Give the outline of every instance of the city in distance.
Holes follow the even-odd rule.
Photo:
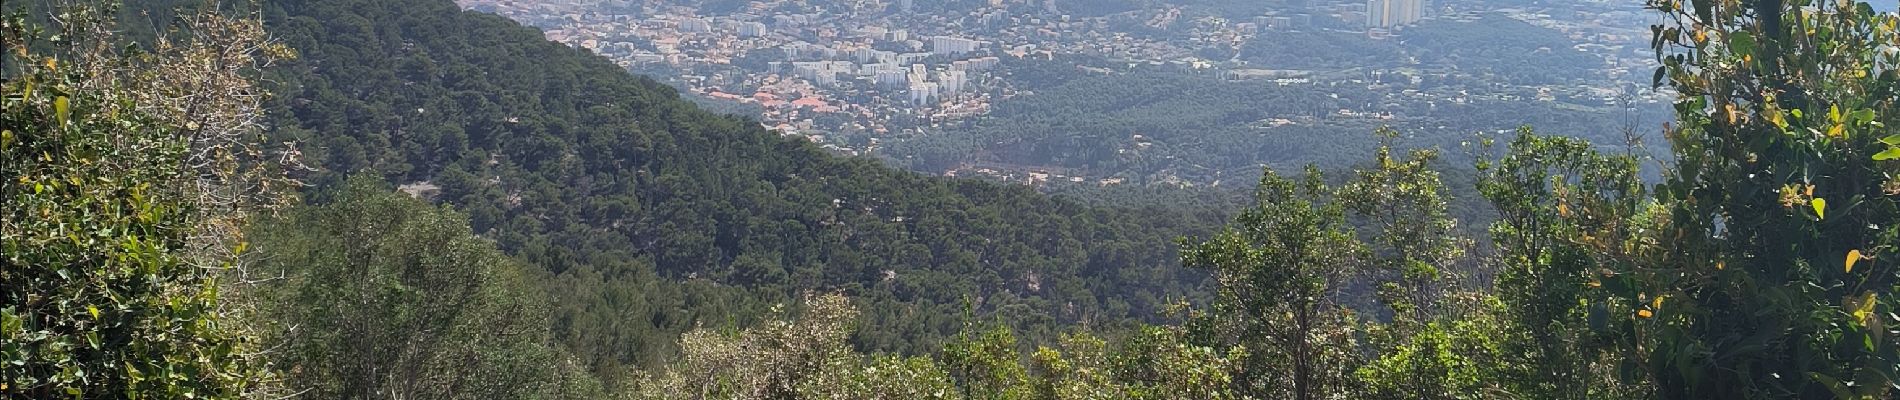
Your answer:
[[[1527,124],[1612,145],[1625,144],[1632,129],[1647,138],[1665,120],[1670,94],[1651,89],[1658,62],[1648,48],[1650,15],[1639,1],[1064,1],[461,1],[464,7],[505,16],[544,29],[549,39],[602,54],[629,69],[669,83],[710,108],[751,117],[778,133],[810,140],[841,154],[873,155],[928,174],[990,178],[1051,188],[1122,185],[1248,186],[1261,167],[1294,168],[1313,162],[1333,169],[1374,147],[1373,128],[1390,125],[1419,145],[1457,149],[1476,133],[1510,132]]]

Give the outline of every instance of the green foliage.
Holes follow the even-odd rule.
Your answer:
[[[950,386],[948,375],[928,362],[916,360],[886,359],[862,367],[863,359],[849,348],[845,340],[858,316],[858,310],[843,295],[807,295],[798,315],[785,319],[773,318],[758,326],[739,332],[724,333],[700,329],[681,336],[682,359],[659,374],[650,375],[637,382],[638,398],[665,399],[688,398],[761,399],[831,399],[880,398],[879,393],[902,394],[904,398],[949,398],[958,395]],[[773,310],[778,314],[786,311],[781,308]]]
[[[1384,127],[1377,132],[1382,141],[1370,164],[1354,170],[1355,176],[1340,188],[1338,198],[1357,220],[1374,256],[1368,263],[1371,282],[1380,282],[1375,296],[1392,311],[1390,322],[1366,321],[1359,323],[1365,334],[1365,348],[1377,354],[1355,370],[1355,397],[1395,399],[1465,399],[1505,397],[1516,389],[1508,379],[1521,370],[1522,360],[1508,356],[1501,345],[1523,341],[1517,330],[1501,323],[1506,313],[1492,295],[1465,288],[1478,281],[1471,277],[1486,274],[1463,256],[1472,241],[1462,237],[1448,207],[1449,191],[1432,165],[1439,155],[1435,149],[1416,149],[1403,156],[1394,156],[1398,132]]]
[[[805,399],[842,400],[903,399],[927,399],[942,400],[963,398],[949,374],[930,358],[920,357],[875,356],[873,360],[858,366],[846,359],[825,368],[825,372],[801,384],[800,392]]]
[[[1170,399],[1185,398],[1208,399],[1234,399],[1247,398],[1244,390],[1235,387],[1243,377],[1238,374],[1247,365],[1248,349],[1239,345],[1221,353],[1215,347],[1191,343],[1186,331],[1178,327],[1148,327],[1141,330],[1126,340],[1119,352],[1109,356],[1121,384],[1128,387],[1129,399]],[[1070,348],[1078,347],[1064,344]]]
[[[0,19],[0,63],[7,66],[0,79],[0,395],[9,398],[237,398],[256,392],[270,380],[263,361],[251,356],[259,349],[247,337],[242,309],[224,305],[229,296],[218,274],[237,260],[202,253],[211,241],[226,239],[202,231],[204,201],[191,188],[201,172],[187,162],[195,148],[184,128],[148,111],[129,85],[101,72],[120,60],[73,46],[108,41],[107,33],[90,30],[105,13],[101,7],[70,8],[63,40],[42,41],[46,34],[17,14]],[[56,59],[45,48],[57,49],[70,58]]]
[[[562,391],[599,389],[589,373],[564,371],[559,367],[572,362],[550,342],[548,296],[532,284],[527,266],[506,257],[490,242],[469,234],[466,217],[405,196],[367,178],[358,178],[326,195],[327,204],[302,207],[256,225],[254,236],[260,260],[255,269],[283,276],[254,290],[275,327],[270,338],[280,346],[275,359],[292,386],[320,398],[538,398],[583,396]]]
[[[1098,399],[1119,398],[1127,395],[1110,361],[1106,341],[1084,334],[1064,334],[1060,340],[1059,348],[1039,347],[1032,356],[1031,370],[1035,377],[1032,383],[1036,398],[1047,399]]]
[[[1416,149],[1404,157],[1394,157],[1394,144],[1400,133],[1388,127],[1377,131],[1382,140],[1370,165],[1354,170],[1355,177],[1339,189],[1339,201],[1357,217],[1363,218],[1362,226],[1372,230],[1371,251],[1382,256],[1373,262],[1381,274],[1393,281],[1381,288],[1379,299],[1394,311],[1394,320],[1404,325],[1423,323],[1438,315],[1436,304],[1446,294],[1448,268],[1460,259],[1469,241],[1457,235],[1457,220],[1450,215],[1448,204],[1449,194],[1433,164],[1439,158],[1436,149]]]
[[[1231,381],[1245,352],[1238,349],[1224,354],[1206,346],[1188,344],[1182,329],[1150,326],[1114,343],[1083,333],[1063,335],[1056,348],[1042,347],[1026,361],[1012,332],[1006,327],[968,328],[934,357],[902,357],[885,354],[864,355],[847,348],[843,338],[857,312],[842,295],[809,296],[797,315],[783,309],[762,325],[737,332],[694,331],[681,337],[684,358],[659,373],[643,375],[635,384],[638,398],[809,399],[1238,399]]]
[[[1064,335],[1058,348],[1041,347],[1034,355],[1036,399],[1239,399],[1233,390],[1232,373],[1244,351],[1219,354],[1210,347],[1185,344],[1180,329],[1159,327],[1146,327],[1134,333],[1116,348],[1104,340],[1085,334]]]
[[[982,399],[1028,399],[1033,394],[1026,369],[1020,362],[1021,354],[1018,341],[1008,328],[999,326],[977,332],[971,331],[975,328],[966,328],[955,341],[945,345],[941,358],[951,374],[965,391],[966,397]]]
[[[1345,220],[1345,211],[1315,168],[1309,167],[1301,182],[1283,178],[1267,169],[1256,192],[1256,205],[1242,212],[1229,227],[1200,244],[1183,244],[1183,265],[1211,270],[1217,283],[1216,298],[1210,310],[1196,315],[1195,340],[1222,350],[1239,347],[1252,351],[1235,382],[1240,393],[1257,397],[1324,398],[1338,392],[1351,365],[1352,348],[1345,314],[1331,294],[1368,254]]]
[[[1401,338],[1398,344],[1388,349],[1376,360],[1372,360],[1356,371],[1356,378],[1363,384],[1358,399],[1477,399],[1506,398],[1513,386],[1508,373],[1516,364],[1504,347],[1507,342],[1523,339],[1511,334],[1514,330],[1500,328],[1503,324],[1494,313],[1480,313],[1465,317],[1430,322]]]
[[[1495,206],[1499,217],[1490,230],[1499,268],[1495,291],[1505,307],[1506,328],[1525,332],[1524,340],[1506,342],[1510,354],[1520,354],[1525,368],[1509,381],[1513,392],[1545,398],[1611,398],[1624,395],[1633,388],[1616,384],[1613,378],[1621,363],[1606,353],[1626,329],[1635,312],[1613,313],[1612,308],[1628,307],[1610,296],[1619,280],[1605,278],[1606,271],[1591,255],[1604,251],[1620,251],[1613,241],[1599,239],[1641,228],[1637,217],[1648,212],[1652,204],[1637,169],[1636,157],[1596,152],[1595,145],[1579,139],[1539,135],[1524,127],[1509,143],[1505,154],[1483,157],[1478,166],[1482,174],[1478,190]],[[1496,144],[1485,138],[1486,146]]]
[[[1637,177],[1636,156],[1602,154],[1580,141],[1521,133],[1507,155],[1480,165],[1491,170],[1482,189],[1502,214],[1492,233],[1506,261],[1497,290],[1518,326],[1531,336],[1524,343],[1529,375],[1519,379],[1526,391],[1547,397],[1758,398],[1876,398],[1892,396],[1900,366],[1889,309],[1897,272],[1872,260],[1893,248],[1897,236],[1884,226],[1898,217],[1880,130],[1893,108],[1891,56],[1874,50],[1900,39],[1892,14],[1875,14],[1859,3],[1766,0],[1739,4],[1705,1],[1649,3],[1665,17],[1652,43],[1664,64],[1655,78],[1682,93],[1676,105],[1678,123],[1666,131],[1675,158],[1652,193]]]
[[[1661,398],[1880,398],[1893,396],[1900,379],[1900,338],[1894,330],[1893,294],[1900,270],[1878,260],[1900,247],[1900,237],[1890,225],[1900,217],[1892,179],[1897,165],[1874,158],[1890,146],[1880,141],[1898,110],[1892,90],[1900,79],[1889,66],[1900,60],[1887,49],[1900,42],[1899,15],[1875,12],[1865,3],[1847,1],[1761,0],[1740,4],[1701,0],[1648,3],[1665,17],[1652,42],[1662,63],[1657,80],[1682,93],[1675,105],[1679,123],[1666,132],[1676,156],[1672,172],[1655,190],[1658,203],[1652,221],[1634,220],[1629,234],[1595,236],[1621,240],[1627,253],[1599,253],[1601,262],[1616,275],[1603,282],[1617,301],[1613,310],[1637,313],[1627,344],[1618,349]]]

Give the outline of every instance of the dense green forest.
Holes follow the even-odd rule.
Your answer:
[[[1263,165],[1286,170],[1312,163],[1330,170],[1349,168],[1377,145],[1374,136],[1366,133],[1386,125],[1402,130],[1414,146],[1435,146],[1453,151],[1454,169],[1469,170],[1470,159],[1463,151],[1475,132],[1507,132],[1525,124],[1609,144],[1623,144],[1625,130],[1660,124],[1667,110],[1629,110],[1597,104],[1474,97],[1468,102],[1433,101],[1421,96],[1398,96],[1351,81],[1281,85],[1265,80],[1230,82],[1211,73],[1154,68],[1086,75],[1076,72],[1077,65],[1102,65],[1102,60],[1077,58],[1016,63],[1010,71],[1034,93],[997,102],[992,114],[889,144],[883,154],[910,168],[935,173],[972,162],[1068,169],[1089,176],[1118,176],[1142,183],[1182,180],[1203,184],[1251,182]],[[1374,78],[1369,74],[1354,76],[1369,82]]]
[[[1465,18],[1437,18],[1424,20],[1397,32],[1393,38],[1370,38],[1363,34],[1320,30],[1266,32],[1240,47],[1239,58],[1258,68],[1326,71],[1333,70],[1413,68],[1480,77],[1490,81],[1514,84],[1559,84],[1587,79],[1594,68],[1604,61],[1571,47],[1576,43],[1555,30],[1542,28],[1501,14],[1487,13]]]
[[[1642,179],[1646,155],[1531,130],[1475,138],[1471,184],[1441,174],[1446,155],[1391,128],[1371,128],[1373,143],[1341,170],[1263,168],[1249,202],[1235,213],[1097,207],[994,183],[921,177],[860,158],[838,158],[738,119],[702,111],[663,86],[495,16],[462,11],[446,0],[393,0],[188,8],[172,28],[117,34],[111,10],[63,4],[56,19],[10,13],[0,26],[0,267],[0,395],[9,398],[212,398],[1231,399],[1882,399],[1900,392],[1900,316],[1894,315],[1899,182],[1895,55],[1872,50],[1900,44],[1900,17],[1859,4],[1656,2],[1658,84],[1678,91],[1661,180]],[[1495,218],[1481,235],[1462,228],[1450,200],[1467,192],[1484,199]]]
[[[1274,140],[1249,140],[1268,135],[1255,125],[1268,118],[1321,118],[1349,105],[1371,101],[1367,97],[1333,96],[1319,90],[1262,85],[1234,85],[1207,75],[1157,71],[1072,79],[1018,100],[999,102],[992,115],[983,117],[971,126],[896,144],[885,153],[920,169],[937,170],[969,160],[979,153],[987,153],[992,160],[1030,165],[1051,165],[1111,173],[1133,170],[1149,173],[1165,172],[1164,168],[1185,168],[1189,162],[1215,169],[1241,169],[1246,176],[1257,172],[1258,160],[1274,161],[1318,158],[1299,152],[1333,151],[1300,146],[1282,137]],[[1361,146],[1340,152],[1362,153],[1371,147]],[[1368,132],[1375,125],[1366,122],[1357,126]],[[1192,154],[1194,160],[1174,160]],[[1212,175],[1207,170],[1189,172]]]

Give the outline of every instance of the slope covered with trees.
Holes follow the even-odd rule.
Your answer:
[[[465,216],[413,199],[374,179],[358,178],[340,187],[326,189],[310,204],[258,222],[252,229],[254,270],[282,276],[248,288],[271,318],[262,335],[277,347],[272,353],[289,386],[308,389],[303,395],[321,398],[377,397],[424,398],[443,393],[465,398],[575,398],[600,395],[598,382],[550,336],[550,296],[532,281],[546,275],[501,253],[492,243],[470,234]]]
[[[268,25],[302,57],[275,70],[277,138],[296,142],[306,161],[319,170],[304,177],[314,185],[332,185],[346,174],[365,170],[466,212],[476,233],[495,239],[503,250],[552,273],[547,287],[556,295],[555,334],[597,365],[637,364],[666,353],[673,335],[696,326],[747,323],[769,306],[809,289],[838,290],[866,302],[866,322],[852,338],[867,349],[925,349],[954,332],[966,307],[1023,328],[1049,333],[1057,324],[1087,321],[1104,324],[1150,318],[1168,297],[1185,295],[1198,275],[1175,268],[1170,239],[1208,224],[1209,218],[1163,210],[1123,210],[1087,207],[1017,187],[924,177],[881,166],[876,160],[834,157],[803,141],[780,138],[748,121],[701,111],[658,82],[630,75],[604,59],[541,39],[539,32],[499,17],[460,10],[446,0],[283,2],[271,4]]]

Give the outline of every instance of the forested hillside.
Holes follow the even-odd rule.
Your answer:
[[[196,8],[153,36],[114,29],[109,8],[63,4],[57,17],[0,17],[0,377],[0,399],[470,398],[755,399],[1838,399],[1893,399],[1900,390],[1900,271],[1891,260],[1900,248],[1900,91],[1891,48],[1900,45],[1900,14],[1877,12],[1864,3],[1760,1],[1744,11],[1720,0],[1656,1],[1656,85],[1677,90],[1667,160],[1530,129],[1473,138],[1474,186],[1445,178],[1439,148],[1409,146],[1398,130],[1375,128],[1376,147],[1345,171],[1263,169],[1249,203],[1217,230],[1196,228],[1216,217],[1171,211],[1096,208],[995,184],[911,176],[865,159],[840,158],[692,106],[662,87],[492,16],[462,12],[444,0],[356,1]],[[1449,199],[1474,191],[1497,217],[1484,235],[1466,235]],[[1661,163],[1658,183],[1641,177],[1647,162]]]
[[[959,328],[964,318],[997,319],[1045,336],[1059,324],[1151,320],[1166,299],[1188,294],[1200,275],[1176,266],[1172,238],[1211,227],[1215,217],[1164,210],[1125,210],[1085,207],[1018,187],[924,177],[882,166],[875,160],[834,157],[799,139],[783,139],[744,120],[701,111],[662,84],[631,75],[601,58],[544,40],[537,31],[496,16],[462,11],[446,0],[274,2],[266,24],[301,56],[275,69],[278,86],[273,111],[280,140],[295,141],[313,170],[305,179],[321,188],[351,173],[369,172],[466,212],[476,233],[495,239],[505,251],[551,272],[555,335],[597,365],[644,364],[667,354],[673,335],[696,326],[744,326],[769,307],[807,290],[839,290],[865,303],[865,321],[852,338],[865,349],[926,350]]]
[[[1261,166],[1289,169],[1315,163],[1328,170],[1346,169],[1377,145],[1372,130],[1389,125],[1412,139],[1412,145],[1446,148],[1455,173],[1468,174],[1469,156],[1458,150],[1471,142],[1473,132],[1507,132],[1524,124],[1586,138],[1604,144],[1621,144],[1627,139],[1622,128],[1636,129],[1636,124],[1661,123],[1666,109],[1626,110],[1621,107],[1525,99],[1474,98],[1467,102],[1448,102],[1388,94],[1357,83],[1298,84],[1282,85],[1263,80],[1234,82],[1206,72],[1186,72],[1155,68],[1086,75],[1075,72],[1078,65],[1116,67],[1112,64],[1080,57],[1046,61],[1011,63],[1012,73],[1047,85],[1031,87],[1035,93],[999,101],[992,113],[888,145],[882,152],[910,168],[932,172],[987,163],[1071,171],[1077,175],[1122,177],[1139,184],[1182,180],[1199,184],[1251,182]],[[1650,136],[1635,130],[1638,138]]]
[[[1502,14],[1487,13],[1460,18],[1432,18],[1403,29],[1394,40],[1371,39],[1366,36],[1342,32],[1274,32],[1247,42],[1240,50],[1240,55],[1258,68],[1309,70],[1390,69],[1406,68],[1445,71],[1451,74],[1482,77],[1489,82],[1512,84],[1565,84],[1593,79],[1593,67],[1603,64],[1602,60],[1572,48],[1578,43],[1556,31],[1538,27]]]

